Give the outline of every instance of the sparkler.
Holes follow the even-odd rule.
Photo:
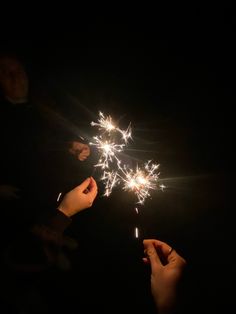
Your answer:
[[[105,138],[101,136],[96,136],[92,138],[96,141],[94,142],[90,142],[90,145],[95,145],[101,154],[97,164],[96,163],[95,167],[100,167],[103,169],[109,168],[109,163],[113,163],[114,159],[118,164],[120,162],[117,156],[118,153],[122,152],[125,145],[126,144],[117,144],[111,140],[107,139],[103,139]]]
[[[123,189],[126,191],[133,191],[137,197],[138,199],[138,204],[144,204],[145,199],[150,196],[150,190],[153,190],[158,188],[157,182],[159,178],[160,173],[155,171],[159,168],[159,164],[154,164],[150,162],[152,161],[148,161],[144,166],[143,170],[137,165],[135,170],[124,167],[122,170],[124,177],[122,178],[124,183]]]
[[[101,112],[99,112],[99,117],[97,122],[91,122],[92,126],[98,127],[99,133],[98,135],[93,137],[93,141],[89,145],[94,145],[98,150],[100,156],[98,161],[94,167],[102,169],[102,174],[101,179],[105,186],[104,196],[109,196],[112,192],[113,188],[118,185],[121,185],[123,190],[133,192],[137,198],[137,204],[143,205],[147,197],[150,197],[150,191],[158,188],[163,191],[165,187],[163,184],[159,185],[158,184],[160,172],[158,170],[160,165],[154,163],[150,160],[141,167],[138,164],[134,170],[127,165],[123,165],[119,156],[126,148],[129,139],[132,139],[131,132],[131,124],[129,124],[128,128],[125,130],[120,129],[117,124],[113,122],[111,116],[106,116]],[[135,226],[134,233],[135,238],[139,238],[139,228]],[[135,207],[136,214],[139,215],[139,211],[138,207]]]
[[[89,144],[96,146],[100,154],[100,157],[95,167],[100,167],[103,172],[101,179],[104,182],[105,188],[104,196],[109,196],[116,185],[120,184],[125,191],[133,191],[138,200],[137,203],[143,205],[147,197],[150,197],[150,190],[158,189],[162,190],[166,187],[163,185],[158,185],[159,174],[158,169],[160,164],[155,164],[150,161],[146,162],[143,168],[137,165],[135,170],[126,165],[123,165],[121,159],[119,159],[119,154],[124,151],[129,139],[131,138],[131,125],[125,130],[120,129],[112,120],[111,116],[106,116],[101,112],[99,112],[99,117],[98,122],[91,122],[91,125],[98,127],[100,134],[93,137],[94,141]],[[118,139],[117,143],[117,134],[119,134]],[[138,214],[138,209],[135,210]]]
[[[104,181],[105,187],[105,191],[104,195],[107,196],[109,196],[111,193],[114,186],[119,182],[119,178],[117,174],[117,172],[113,171],[105,171],[104,170],[103,175],[101,178],[102,181]]]
[[[136,226],[135,229],[135,238],[139,238],[139,230]]]
[[[57,202],[59,202],[60,198],[61,198],[62,192],[60,192],[57,197]]]
[[[99,112],[99,117],[98,122],[91,122],[91,126],[97,126],[102,133],[99,135],[93,137],[94,141],[89,144],[96,146],[100,153],[100,157],[95,167],[100,167],[104,170],[110,168],[110,164],[116,162],[118,167],[121,162],[118,157],[118,154],[122,152],[127,144],[130,137],[131,139],[131,126],[129,125],[127,129],[123,130],[117,127],[110,116],[105,117],[102,112]],[[121,134],[121,138],[119,139],[119,143],[117,143],[117,133]],[[108,174],[107,178],[110,176]]]
[[[111,117],[112,116],[107,116],[107,117],[101,112],[99,112],[99,117],[98,122],[93,122],[92,120],[91,125],[94,126],[98,126],[100,131],[101,130],[102,130],[107,133],[107,132],[110,133],[113,131],[119,132],[122,136],[123,141],[124,139],[125,144],[127,144],[129,138],[131,138],[131,125],[129,124],[128,128],[125,130],[120,129],[118,126],[116,126]]]

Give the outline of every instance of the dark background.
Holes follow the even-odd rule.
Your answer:
[[[103,308],[106,304],[113,303],[117,309],[148,309],[149,295],[149,276],[141,262],[142,252],[141,238],[158,238],[167,242],[186,258],[188,264],[181,289],[181,304],[183,313],[209,313],[226,311],[233,305],[235,268],[233,263],[234,243],[234,207],[232,201],[231,182],[234,124],[233,117],[235,71],[234,27],[235,13],[230,5],[215,8],[190,8],[186,12],[180,8],[176,11],[146,15],[145,20],[137,17],[127,23],[111,21],[105,24],[88,21],[72,27],[67,32],[61,24],[53,25],[51,31],[38,30],[27,36],[9,31],[12,36],[2,40],[3,49],[12,50],[22,57],[32,78],[47,89],[55,91],[59,100],[58,109],[72,122],[86,128],[91,120],[96,119],[98,110],[111,115],[125,126],[131,121],[133,129],[133,138],[131,155],[141,161],[152,159],[160,164],[161,178],[167,187],[164,193],[153,191],[152,196],[140,209],[140,216],[134,214],[134,199],[128,194],[117,189],[108,199],[99,196],[93,208],[76,216],[68,232],[78,238],[81,252],[74,254],[74,267],[78,269],[78,280],[83,287],[82,298],[90,298]],[[94,156],[84,165],[88,174],[92,172],[92,164]],[[138,224],[140,228],[140,239],[134,239],[133,229]],[[66,291],[77,281],[68,279]],[[73,288],[71,298],[76,300],[78,296]],[[95,172],[94,176],[97,180],[100,176]]]

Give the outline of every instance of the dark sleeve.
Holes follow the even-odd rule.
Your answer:
[[[56,264],[57,262],[58,255],[63,247],[73,246],[74,243],[70,243],[69,238],[64,236],[64,231],[71,224],[71,219],[58,210],[56,210],[53,214],[42,223],[33,225],[28,231],[22,233],[7,249],[5,253],[5,259],[6,265],[10,270],[20,272],[38,272],[43,271]]]

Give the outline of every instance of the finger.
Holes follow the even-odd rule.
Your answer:
[[[86,158],[90,155],[84,152],[83,152],[79,154],[78,153],[77,158],[81,161],[82,161],[86,159]]]
[[[77,156],[78,160],[83,161],[88,157],[79,155]]]
[[[91,178],[88,178],[82,182],[78,187],[81,191],[85,191],[89,186],[90,184]]]
[[[96,187],[97,189],[97,184],[94,178],[92,177],[90,177],[90,185],[89,185],[91,188]]]
[[[90,154],[90,148],[88,146],[84,147],[81,151],[81,153],[86,154]]]
[[[77,150],[82,150],[83,148],[83,144],[77,141],[74,141],[72,144],[74,149]]]
[[[175,267],[177,266],[181,268],[184,267],[185,267],[186,263],[185,259],[180,256],[174,249],[168,257],[167,256],[168,264],[169,265],[173,265],[174,263]]]
[[[150,239],[157,250],[162,254],[164,258],[167,258],[169,255],[172,249],[172,247],[166,243],[162,241],[155,239]]]
[[[88,156],[90,155],[90,152],[86,150],[87,151],[83,151],[82,154],[82,155],[87,157]]]
[[[83,158],[87,158],[89,155],[90,154],[82,153],[81,156]]]
[[[88,145],[84,144],[83,149],[83,151],[89,151],[90,149]]]
[[[93,177],[91,177],[90,180],[89,188],[89,192],[86,194],[90,194],[93,198],[93,200],[96,196],[98,191],[97,184]]]
[[[156,248],[163,256],[164,257],[167,264],[173,264],[181,266],[185,266],[186,262],[171,246],[164,242],[159,240],[153,239],[152,238],[153,243]]]
[[[150,261],[152,270],[153,271],[158,267],[162,266],[162,264],[158,255],[156,251],[156,249],[152,241],[153,240],[144,240],[143,243],[144,247],[146,251],[146,253]]]

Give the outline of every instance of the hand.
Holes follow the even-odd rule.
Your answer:
[[[144,251],[148,257],[143,258],[144,262],[151,264],[151,288],[152,294],[158,310],[160,314],[164,314],[171,313],[175,305],[177,289],[177,285],[182,275],[183,269],[186,264],[185,260],[179,255],[167,244],[158,240],[152,239],[148,239],[143,241]]]
[[[0,185],[0,199],[6,200],[11,201],[9,200],[14,200],[19,199],[19,195],[20,189],[14,186],[5,184],[6,185]]]
[[[97,194],[97,185],[95,180],[91,177],[89,178],[88,178],[84,181],[78,186],[66,194],[63,199],[58,208],[61,211],[67,216],[70,217],[84,209],[85,209],[92,206],[94,200]]]
[[[74,141],[70,143],[70,145],[69,152],[73,155],[75,155],[78,160],[83,161],[87,159],[87,158],[90,154],[90,149],[88,145],[77,141]]]

